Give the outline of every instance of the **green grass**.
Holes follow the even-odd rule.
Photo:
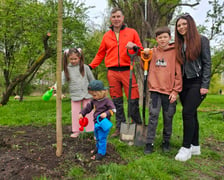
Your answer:
[[[219,180],[223,179],[224,163],[223,158],[224,160],[224,135],[223,131],[224,127],[224,122],[222,114],[209,114],[216,109],[224,109],[224,96],[216,95],[208,95],[199,108],[200,140],[202,151],[202,156],[193,156],[192,159],[186,162],[180,162],[173,160],[182,142],[182,123],[181,106],[178,102],[176,113],[173,122],[173,132],[171,140],[171,144],[172,148],[171,153],[163,154],[160,147],[162,139],[162,116],[160,115],[155,141],[155,151],[153,154],[145,156],[143,153],[144,147],[129,146],[117,139],[109,139],[109,142],[114,144],[117,150],[120,154],[128,163],[127,165],[120,165],[116,164],[102,165],[98,167],[94,177],[89,177],[89,179],[95,179],[99,180],[108,179],[120,180],[127,179],[184,179],[215,179]],[[5,106],[0,107],[0,125],[16,126],[31,125],[44,126],[50,124],[55,125],[56,115],[56,107],[55,96],[50,101],[45,102],[39,97],[26,97],[23,103],[10,99],[9,103]],[[70,99],[64,99],[62,103],[62,121],[63,125],[71,123],[70,116]],[[79,167],[75,167],[69,170],[68,177],[76,178],[84,176],[83,170]],[[114,124],[115,122],[115,117],[111,117]],[[115,130],[114,126],[111,133]]]
[[[41,99],[41,97],[25,97],[24,101],[22,102],[16,101],[18,100],[11,99],[7,105],[0,108],[1,119],[0,120],[0,125],[18,126],[27,125],[29,124],[43,126],[49,124],[55,124],[56,114],[56,104],[55,97],[52,97],[51,100],[50,100],[46,102]],[[63,113],[63,115],[62,120],[64,124],[67,124],[71,122],[70,117],[71,113],[70,112],[70,100],[66,99],[64,99],[62,105],[62,111],[67,113]]]

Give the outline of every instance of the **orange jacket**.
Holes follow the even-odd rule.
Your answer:
[[[99,65],[100,65],[105,56],[105,65],[107,68],[110,67],[117,67],[130,66],[130,58],[127,53],[127,48],[125,47],[129,41],[133,42],[134,43],[139,47],[143,49],[139,36],[136,30],[126,27],[123,25],[120,31],[119,36],[119,44],[117,41],[115,33],[113,30],[113,26],[109,31],[104,34],[101,44],[97,53],[95,57],[91,63],[88,65],[93,69]],[[133,54],[133,50],[130,50],[129,53]]]

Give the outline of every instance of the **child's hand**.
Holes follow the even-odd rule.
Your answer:
[[[102,119],[107,117],[107,114],[106,113],[102,113],[100,116]]]
[[[81,114],[79,114],[79,119],[82,119],[83,117],[83,115]]]
[[[176,101],[177,97],[177,95],[173,93],[171,93],[169,97],[170,103],[172,103]]]
[[[144,48],[144,55],[149,55],[151,49],[149,48]]]

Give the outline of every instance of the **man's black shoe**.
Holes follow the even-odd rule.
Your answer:
[[[147,143],[144,151],[144,154],[151,154],[153,151],[153,144],[151,143]]]
[[[162,151],[165,152],[169,152],[170,150],[170,145],[169,141],[163,141],[162,146]]]

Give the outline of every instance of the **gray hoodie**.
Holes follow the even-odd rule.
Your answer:
[[[73,66],[70,62],[68,65],[69,78],[70,76],[69,87],[70,96],[73,102],[74,101],[79,101],[83,99],[89,99],[93,97],[88,93],[88,86],[89,82],[95,79],[89,67],[85,64],[84,65],[84,69],[85,73],[84,76],[81,75],[79,69],[79,65],[75,66]],[[64,72],[62,72],[62,85],[64,85],[66,81],[66,78]]]

